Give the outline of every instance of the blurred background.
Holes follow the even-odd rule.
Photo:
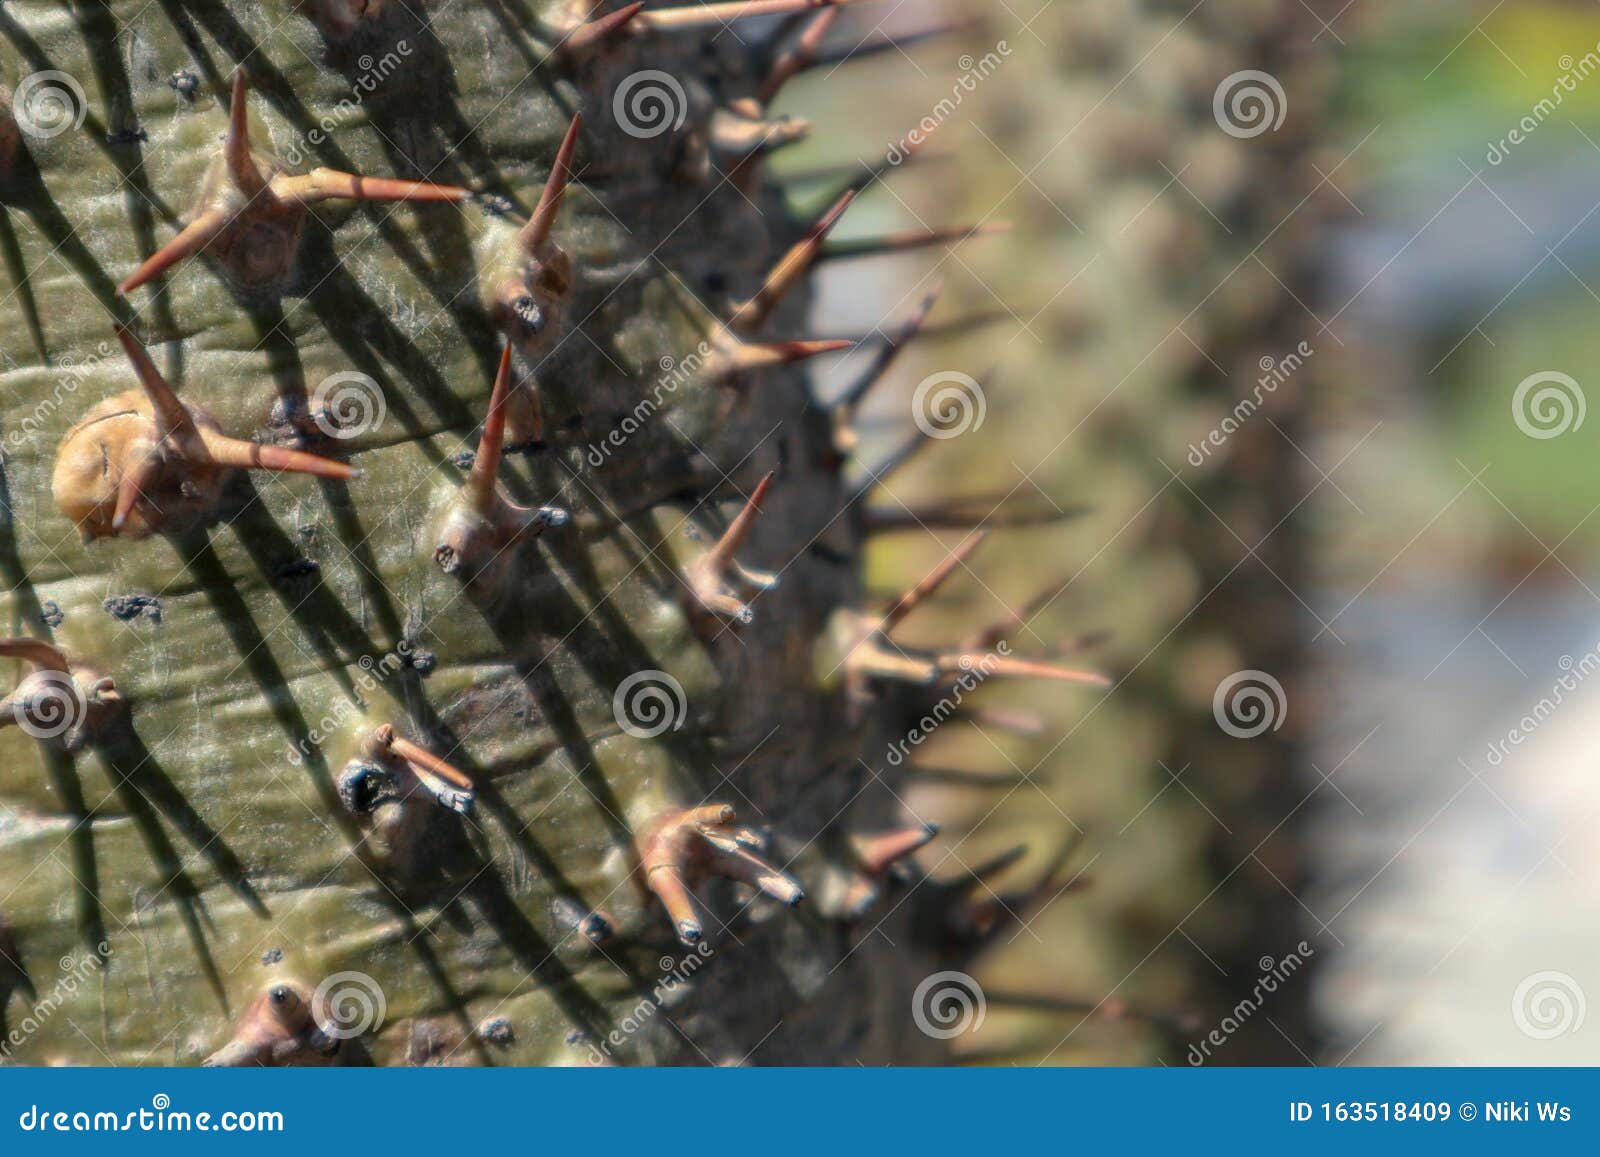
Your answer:
[[[1005,0],[997,4],[868,6],[837,22],[829,45],[876,45],[869,62],[811,71],[785,96],[789,111],[838,128],[782,154],[781,170],[797,209],[815,214],[852,178],[865,189],[840,226],[817,306],[819,333],[890,334],[937,288],[928,324],[864,403],[857,423],[868,503],[883,514],[871,579],[886,598],[917,580],[977,527],[992,532],[918,623],[931,639],[1009,619],[1017,652],[1062,652],[1110,677],[1109,689],[1057,683],[984,687],[914,753],[913,810],[948,827],[924,864],[951,878],[1025,843],[983,882],[1001,926],[974,968],[988,1000],[983,1024],[958,1043],[971,1060],[994,1063],[1600,1063],[1600,1011],[1586,1024],[1586,994],[1600,991],[1593,743],[1600,726],[1600,606],[1594,473],[1600,415],[1586,416],[1600,308],[1600,3],[1376,3],[1369,0]],[[885,257],[853,255],[848,242],[897,230],[1004,223],[1011,230]],[[836,397],[864,368],[850,358],[817,374],[818,397]],[[952,379],[965,396],[929,410]]]

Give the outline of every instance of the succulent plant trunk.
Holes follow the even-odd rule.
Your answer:
[[[807,393],[804,267],[820,233],[791,214],[763,156],[799,129],[768,109],[796,43],[720,9],[709,17],[545,3],[36,3],[0,11],[0,65],[11,88],[0,124],[0,237],[10,276],[3,319],[5,472],[0,547],[15,679],[0,775],[0,900],[19,967],[41,995],[73,983],[48,1017],[0,984],[0,1001],[30,1022],[8,1058],[35,1063],[736,1063],[938,1059],[941,1043],[908,1025],[910,990],[933,966],[961,889],[931,887],[901,909],[889,901],[893,862],[932,835],[900,809],[894,770],[862,761],[888,671],[850,657],[882,633],[859,575],[865,529],[834,418]],[[28,690],[50,674],[56,703]]]

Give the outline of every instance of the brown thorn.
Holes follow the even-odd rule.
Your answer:
[[[986,532],[979,531],[969,535],[953,550],[925,577],[901,596],[883,615],[880,630],[887,633],[909,616],[917,607],[938,590],[985,540]]]
[[[817,258],[818,262],[868,257],[905,252],[925,247],[955,243],[1009,231],[1012,227],[1010,223],[1000,222],[980,225],[922,230],[906,230],[860,240],[835,243],[824,247]]]
[[[397,735],[390,740],[389,745],[394,754],[415,767],[434,774],[465,790],[472,791],[477,787],[471,778],[442,758]]]
[[[493,507],[497,491],[497,477],[502,455],[512,368],[512,347],[508,341],[503,350],[473,465],[465,486],[468,504],[480,514],[487,514]]]
[[[140,383],[156,414],[156,425],[160,436],[165,437],[177,431],[191,431],[194,427],[193,418],[158,369],[142,343],[124,326],[118,325],[115,332],[127,356],[134,367]]]
[[[703,939],[703,927],[699,915],[698,905],[685,881],[681,870],[673,864],[661,864],[649,870],[647,877],[648,886],[662,902],[674,924],[680,942],[692,947]]]
[[[199,437],[211,459],[217,464],[242,469],[257,469],[310,475],[339,480],[347,480],[359,476],[360,471],[345,463],[306,452],[232,438],[208,429],[200,429]]]
[[[812,9],[856,3],[861,0],[725,0],[723,2],[647,11],[637,17],[643,26],[658,30],[677,30],[725,24],[741,18],[794,13]]]
[[[459,202],[472,198],[472,191],[461,187],[391,178],[367,177],[321,167],[301,176],[279,176],[272,181],[272,190],[282,201],[302,205],[309,205],[331,199],[383,202]]]
[[[1060,664],[1014,656],[1003,656],[993,653],[952,652],[939,655],[936,660],[940,670],[947,673],[966,672],[974,669],[985,670],[989,676],[1035,678],[1105,688],[1111,687],[1114,682],[1110,677],[1095,671],[1067,667]]]
[[[573,177],[572,162],[574,157],[582,115],[575,114],[561,142],[553,167],[538,204],[520,234],[519,239],[524,251],[531,254],[549,238],[564,192]]]
[[[234,74],[228,131],[224,143],[224,157],[231,178],[236,187],[249,198],[253,199],[268,190],[268,182],[251,153],[248,125],[248,77],[242,68]]]
[[[716,380],[754,370],[788,364],[849,347],[852,343],[842,340],[789,340],[766,343],[747,343],[741,342],[721,350],[715,355],[711,375]]]
[[[114,531],[120,531],[135,507],[151,487],[161,464],[160,456],[152,446],[142,460],[125,470],[119,481],[111,526]]]
[[[155,278],[188,257],[198,252],[222,231],[230,219],[221,209],[208,209],[197,216],[172,239],[153,253],[130,275],[117,286],[117,292],[124,296]]]
[[[800,71],[808,67],[813,63],[828,32],[839,13],[838,6],[829,6],[810,19],[804,31],[791,49],[777,56],[767,77],[758,90],[756,98],[762,106],[770,104],[784,84]]]
[[[993,504],[988,510],[981,509],[991,499],[983,497],[975,497],[922,507],[870,507],[862,513],[862,530],[868,534],[910,530],[944,530],[965,529],[980,525],[993,529],[1034,527],[1080,517],[1090,512],[1090,508],[1004,510]]]
[[[19,658],[42,670],[50,670],[69,673],[69,663],[64,653],[52,645],[41,640],[25,637],[0,638],[0,658]]]
[[[947,23],[899,35],[885,36],[855,44],[846,43],[835,49],[819,53],[811,63],[813,67],[823,66],[832,67],[853,62],[893,50],[901,50],[931,39],[963,33],[981,25],[981,20],[975,18]]]
[[[625,26],[645,8],[643,0],[636,1],[615,12],[590,20],[572,29],[556,46],[558,51],[567,52],[579,50],[600,41]]]
[[[860,378],[842,393],[833,405],[834,409],[848,409],[855,406],[868,391],[881,379],[908,343],[917,337],[923,329],[927,319],[942,289],[942,282],[936,282],[906,317],[885,339]]]
[[[719,574],[724,573],[734,561],[736,554],[742,547],[761,512],[762,503],[775,477],[775,471],[769,471],[760,481],[743,507],[714,546],[707,551],[704,557],[706,563]]]
[[[923,824],[890,831],[852,837],[851,842],[862,870],[871,876],[881,876],[896,862],[910,855],[930,842],[940,833],[937,824]]]
[[[726,324],[732,329],[748,334],[763,322],[782,298],[801,278],[820,252],[824,239],[855,198],[856,192],[850,190],[842,194],[808,231],[805,237],[789,249],[774,267],[761,288],[754,296],[737,307]]]

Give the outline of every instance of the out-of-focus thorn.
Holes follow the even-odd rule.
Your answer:
[[[819,50],[810,67],[833,67],[866,59],[889,51],[904,50],[929,40],[962,34],[971,31],[983,22],[975,17],[937,25],[907,33],[872,38],[857,44],[843,43],[834,48]]]
[[[939,654],[936,661],[940,671],[949,674],[976,670],[992,677],[1032,678],[1106,688],[1111,687],[1114,682],[1109,676],[1097,671],[1073,668],[1050,662],[1003,655],[993,652],[948,652]]]
[[[886,234],[878,237],[831,243],[823,246],[817,262],[876,256],[893,253],[899,253],[936,245],[952,244],[1009,231],[1012,227],[1010,223],[999,222],[974,226],[920,230],[916,229]]]
[[[725,0],[727,1],[671,8],[647,10],[637,18],[642,26],[660,30],[690,29],[715,25],[721,26],[742,18],[790,14],[828,7],[840,7],[865,1],[861,0]]]
[[[804,360],[826,353],[849,348],[850,342],[839,340],[791,340],[755,343],[724,339],[714,342],[715,348],[706,362],[707,376],[714,381],[724,381],[749,372]]]
[[[848,191],[810,228],[804,238],[791,247],[774,267],[761,288],[753,297],[736,307],[726,324],[730,329],[740,333],[749,334],[759,327],[786,293],[800,281],[822,247],[824,239],[849,206],[856,194]]]
[[[777,56],[768,75],[757,91],[756,99],[763,106],[770,104],[785,83],[800,71],[811,66],[816,59],[826,35],[839,14],[838,6],[830,6],[811,17],[804,30],[791,47]]]
[[[883,614],[879,629],[886,633],[890,632],[944,585],[944,584],[984,542],[987,536],[985,532],[976,532],[969,535],[921,580],[906,591]]]
[[[862,374],[837,397],[832,406],[838,427],[848,429],[853,421],[856,408],[865,395],[881,380],[908,344],[921,333],[942,289],[942,282],[936,282],[904,319],[886,334]]]
[[[975,496],[915,507],[897,506],[868,507],[862,513],[862,529],[866,534],[889,533],[908,530],[941,530],[964,529],[980,525],[992,529],[1017,528],[1046,525],[1081,517],[1091,512],[1089,507],[1057,508],[1005,509],[1000,505],[1008,495],[997,494],[990,496]]]

